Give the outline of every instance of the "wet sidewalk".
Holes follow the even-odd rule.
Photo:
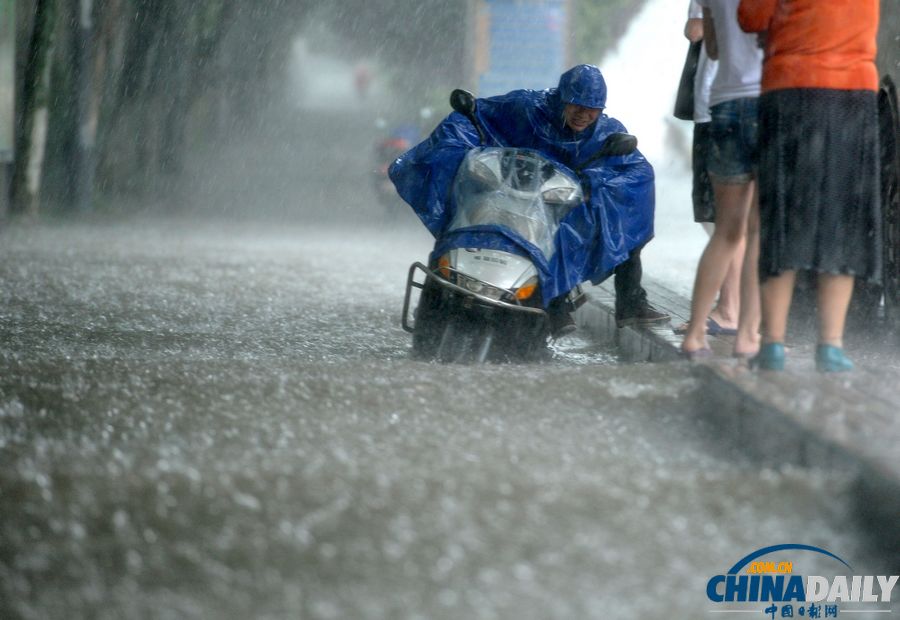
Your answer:
[[[818,374],[813,361],[814,342],[788,342],[788,358],[784,372],[751,371],[744,362],[731,357],[733,336],[709,337],[710,345],[716,355],[711,360],[693,364],[692,369],[710,395],[699,412],[761,462],[775,465],[786,464],[842,470],[859,476],[859,502],[866,502],[865,516],[874,532],[900,549],[900,352],[858,360],[854,372],[837,374]],[[679,356],[681,338],[671,330],[689,317],[689,300],[647,277],[645,283],[651,303],[672,315],[669,325],[617,329],[614,318],[614,295],[611,281],[588,289],[589,300],[577,313],[578,324],[600,341],[615,343],[623,359],[635,361],[690,363]]]

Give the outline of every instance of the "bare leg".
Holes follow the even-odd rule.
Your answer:
[[[818,285],[817,300],[819,320],[819,343],[842,347],[842,341],[847,310],[852,296],[854,281],[854,276],[819,273],[818,278]]]
[[[734,328],[738,325],[740,309],[740,281],[745,249],[745,242],[742,242],[737,250],[736,255],[729,264],[725,278],[719,292],[718,301],[709,316],[724,328]]]
[[[747,232],[746,245],[740,279],[741,289],[740,295],[741,301],[737,335],[735,340],[734,353],[741,356],[756,353],[759,347],[760,303],[759,273],[758,269],[759,257],[759,216],[758,195],[756,189],[756,182],[751,182],[751,200],[747,222]]]
[[[740,308],[740,276],[744,253],[744,243],[742,242],[735,257],[730,263],[715,305],[709,316],[722,327],[734,329],[738,324]],[[714,231],[714,223],[702,222],[702,227],[710,237]],[[687,331],[688,323],[684,323],[678,329],[683,332]]]
[[[761,285],[763,336],[763,342],[768,343],[776,342],[781,343],[785,342],[787,323],[796,277],[796,271],[786,271],[776,276],[767,278]]]
[[[684,351],[693,351],[706,347],[706,321],[715,300],[716,295],[723,283],[730,264],[737,255],[746,233],[747,219],[753,192],[753,184],[726,184],[713,182],[717,222],[712,236],[701,256],[697,270],[691,303],[691,319],[682,346]]]

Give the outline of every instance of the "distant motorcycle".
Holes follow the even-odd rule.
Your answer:
[[[396,191],[388,175],[388,169],[394,161],[413,146],[412,142],[403,136],[392,135],[380,141],[376,144],[374,153],[375,165],[372,178],[374,190],[379,203],[390,212],[400,209],[401,202],[398,198]]]
[[[373,188],[378,201],[387,211],[387,216],[393,216],[406,211],[388,175],[388,170],[395,160],[414,146],[420,137],[420,131],[418,127],[411,123],[395,126],[389,134],[376,142],[374,149],[374,164],[372,172],[372,178]],[[418,113],[423,122],[428,120],[431,116],[431,108],[424,108]],[[384,121],[379,119],[379,127],[385,127]]]
[[[548,260],[557,250],[557,234],[562,218],[584,201],[581,184],[571,170],[532,149],[486,146],[469,150],[456,174],[450,194],[455,213],[443,236],[488,224],[481,246],[452,249],[434,258],[432,264],[414,263],[409,270],[403,308],[402,326],[413,336],[413,355],[419,358],[450,362],[525,361],[539,359],[548,353],[549,323],[536,266],[524,251],[520,255],[491,247],[491,231],[508,230],[538,249]],[[603,157],[625,155],[636,150],[637,139],[628,133],[612,133],[596,156],[584,165]],[[473,122],[484,144],[484,133],[476,118],[474,96],[457,89],[451,95],[451,106]],[[566,299],[573,310],[585,300],[578,286]],[[413,289],[421,290],[413,322],[409,322]]]

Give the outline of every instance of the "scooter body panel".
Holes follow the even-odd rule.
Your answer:
[[[456,271],[488,284],[498,289],[513,290],[520,287],[531,278],[537,277],[537,270],[529,259],[506,252],[498,250],[478,248],[462,248],[450,251],[450,266]]]

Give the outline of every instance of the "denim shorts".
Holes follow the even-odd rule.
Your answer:
[[[730,100],[711,107],[711,124],[712,146],[708,162],[708,172],[714,181],[725,184],[740,184],[750,182],[756,175],[758,164],[758,97]]]

